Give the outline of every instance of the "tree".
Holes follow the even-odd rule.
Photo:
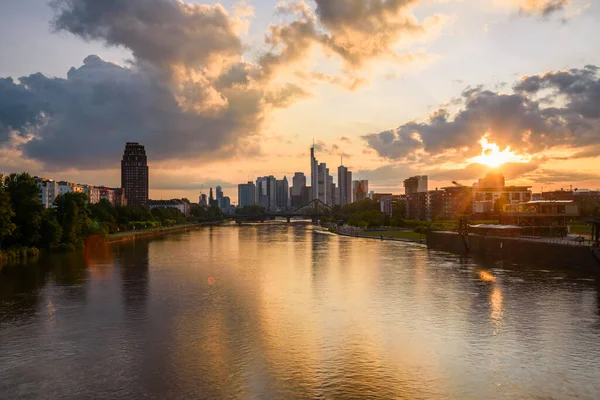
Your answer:
[[[55,202],[57,220],[62,227],[62,243],[73,245],[78,245],[82,243],[86,235],[90,232],[91,222],[87,203],[88,199],[85,193],[80,193],[70,192],[58,197]]]
[[[3,178],[0,174],[0,245],[5,238],[10,236],[16,227],[12,220],[15,215],[12,208],[10,197],[3,184]]]
[[[40,190],[34,179],[27,173],[16,174],[12,172],[5,180],[4,185],[9,195],[14,212],[12,220],[16,227],[10,240],[10,244],[25,246],[36,246],[41,238],[40,233],[44,208],[40,199]]]
[[[46,210],[43,219],[41,229],[41,246],[50,249],[57,247],[60,243],[62,238],[62,233],[63,231],[61,225],[57,222],[56,214],[54,210]]]

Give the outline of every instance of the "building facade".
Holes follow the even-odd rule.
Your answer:
[[[249,181],[248,183],[244,184],[238,184],[238,203],[239,207],[245,207],[257,204],[256,203],[256,186],[253,182]]]
[[[277,208],[276,197],[276,180],[274,176],[266,176],[264,177],[259,177],[256,182],[256,203],[262,207],[268,210],[274,210]]]
[[[162,208],[160,207],[169,208],[174,208],[179,210],[186,217],[190,215],[191,209],[191,204],[185,200],[179,199],[173,199],[169,200],[148,200],[147,205],[150,211],[155,208]]]
[[[339,200],[339,204],[343,206],[352,203],[352,172],[348,170],[349,169],[341,164],[338,168],[338,184]]]
[[[312,200],[319,199],[319,173],[318,162],[315,156],[315,149],[314,144],[311,148],[311,185],[312,191],[311,198]]]
[[[365,200],[368,196],[369,191],[368,184],[368,180],[354,180],[352,183],[352,201],[355,202]]]
[[[306,176],[301,172],[296,172],[292,180],[293,185],[290,190],[290,203],[292,207],[300,207],[309,202],[310,198],[304,198],[303,194],[306,195]]]
[[[281,180],[276,180],[276,207],[282,209],[286,209],[289,205],[289,184],[286,176]]]
[[[147,156],[144,146],[134,142],[127,142],[125,148],[124,154],[121,163],[121,187],[124,188],[127,199],[129,205],[147,206],[148,198],[149,179],[148,175]]]

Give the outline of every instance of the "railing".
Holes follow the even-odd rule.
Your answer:
[[[519,236],[508,236],[488,234],[484,235],[470,232],[465,235],[472,236],[477,236],[498,239],[518,240],[521,241],[542,243],[555,244],[570,246],[583,247],[598,248],[598,243],[582,235],[578,236],[554,237],[528,236],[523,235]],[[444,232],[448,233],[459,234],[458,230],[447,230],[441,231],[436,232]]]

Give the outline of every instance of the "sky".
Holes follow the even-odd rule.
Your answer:
[[[95,185],[120,186],[120,161],[126,141],[136,141],[146,145],[150,170],[150,196],[153,200],[186,197],[195,202],[201,192],[220,184],[233,201],[237,201],[237,185],[267,174],[290,180],[296,171],[310,175],[310,147],[314,141],[319,162],[326,162],[335,177],[340,160],[352,170],[354,179],[367,179],[375,192],[403,193],[403,180],[412,175],[429,175],[429,189],[451,185],[452,180],[469,185],[491,170],[504,173],[509,184],[531,185],[534,191],[570,188],[600,188],[600,38],[596,31],[600,18],[600,0],[310,0],[298,1],[254,0],[236,1],[116,0],[101,2],[93,0],[5,0],[0,5],[0,173],[20,172]]]

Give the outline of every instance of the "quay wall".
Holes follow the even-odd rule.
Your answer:
[[[427,247],[431,249],[440,250],[463,255],[468,255],[493,261],[503,260],[540,266],[582,268],[600,271],[600,250],[591,248],[587,246],[581,246],[521,240],[513,238],[489,237],[473,234],[462,236],[453,232],[440,232],[432,231],[427,234]]]

